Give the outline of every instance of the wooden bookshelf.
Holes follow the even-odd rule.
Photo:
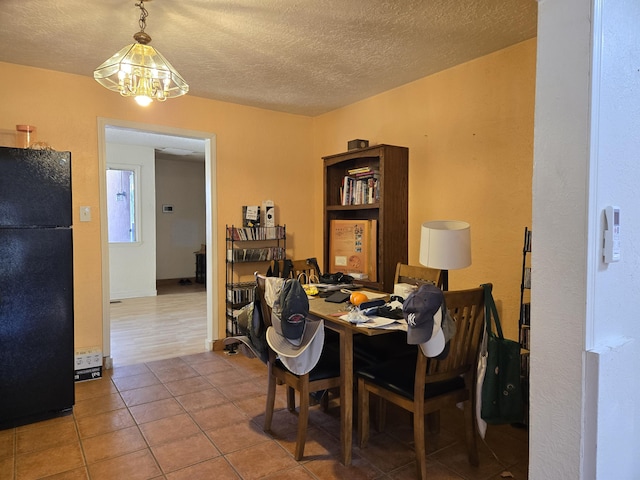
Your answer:
[[[408,263],[408,148],[382,144],[323,157],[324,165],[324,242],[324,271],[329,272],[329,267],[335,263],[330,257],[331,220],[376,220],[377,237],[375,241],[376,261],[376,281],[357,280],[366,286],[387,292],[393,292],[395,269],[398,262]],[[358,170],[363,171],[367,166],[372,173],[370,178],[375,180],[373,194],[369,191],[358,200],[346,201],[344,189],[345,177],[351,176],[350,171]],[[359,176],[353,173],[354,182],[368,178],[366,174]],[[349,273],[348,268],[342,273]]]

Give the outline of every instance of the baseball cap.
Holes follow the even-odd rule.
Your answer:
[[[278,355],[283,364],[292,372],[300,375],[307,373],[316,365],[321,353],[324,342],[324,324],[322,320],[314,321],[307,318],[309,309],[308,297],[299,281],[294,279],[286,279],[283,285],[277,303],[272,310],[271,325],[266,332],[267,343]]]
[[[455,323],[447,311],[442,290],[433,284],[423,284],[406,298],[403,304],[403,315],[408,324],[407,337],[408,344],[418,344],[426,357],[437,357],[442,360],[448,353],[448,342],[455,333]]]

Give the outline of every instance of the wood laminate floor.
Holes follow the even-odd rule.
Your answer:
[[[205,352],[205,345],[207,332],[206,321],[206,287],[190,278],[191,284],[181,284],[176,280],[158,282],[158,295],[154,297],[131,298],[112,302],[110,306],[111,334],[111,355],[114,366],[122,366]]]

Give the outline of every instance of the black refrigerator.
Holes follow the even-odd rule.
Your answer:
[[[67,152],[0,147],[0,429],[7,428],[50,418],[69,412],[74,405],[74,331],[71,182],[71,154]]]

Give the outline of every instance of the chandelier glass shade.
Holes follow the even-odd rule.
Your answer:
[[[147,14],[143,0],[136,4],[141,10],[141,16],[140,21],[141,31],[134,35],[135,43],[126,46],[103,63],[94,72],[94,79],[108,89],[119,93],[123,96],[133,96],[139,104],[146,106],[154,100],[161,101],[186,94],[189,90],[189,86],[182,77],[165,58],[162,54],[149,45],[151,37],[144,32]]]

